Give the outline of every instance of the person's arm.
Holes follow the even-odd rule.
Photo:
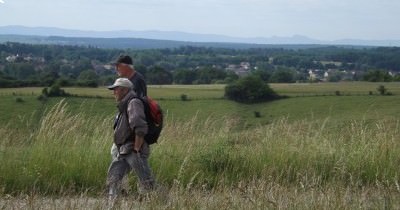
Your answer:
[[[133,99],[128,105],[129,126],[131,127],[131,128],[135,133],[134,151],[139,152],[144,142],[144,137],[147,133],[148,129],[148,127],[144,111],[144,106],[143,102],[139,99]]]

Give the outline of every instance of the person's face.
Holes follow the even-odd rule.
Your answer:
[[[124,97],[126,94],[128,90],[127,88],[121,87],[115,87],[113,90],[114,97],[117,102],[121,101]]]
[[[116,70],[119,77],[121,77],[128,78],[129,76],[130,71],[128,70],[130,70],[128,65],[122,63],[118,63],[117,65],[116,63]]]

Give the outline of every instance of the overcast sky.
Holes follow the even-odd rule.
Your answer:
[[[0,0],[0,26],[12,25],[56,27],[60,28],[101,31],[120,30],[150,30],[173,31],[208,34],[217,34],[238,37],[261,37],[302,35],[321,40],[334,40],[347,38],[362,39],[400,39],[400,0],[62,0]]]

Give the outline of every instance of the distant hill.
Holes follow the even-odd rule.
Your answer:
[[[207,47],[221,48],[238,49],[261,48],[271,48],[294,49],[304,49],[316,47],[320,47],[323,45],[277,45],[255,44],[238,43],[218,42],[213,43],[211,42],[186,42],[182,41],[160,40],[153,39],[131,38],[101,38],[79,37],[44,36],[18,35],[0,35],[0,43],[10,42],[14,42],[32,44],[50,44],[61,45],[84,46],[113,49],[151,49],[174,48],[178,48],[182,46]]]
[[[140,49],[159,48],[167,48],[185,45],[237,48],[262,47],[288,47],[289,44],[291,47],[309,47],[315,45],[341,45],[364,46],[400,46],[400,40],[362,40],[350,39],[331,41],[325,41],[313,39],[303,36],[297,35],[290,37],[275,37],[265,38],[261,37],[255,38],[243,38],[209,34],[199,34],[171,31],[111,31],[91,31],[73,30],[49,27],[2,26],[0,27],[0,42],[14,41],[37,44],[50,44],[89,45],[104,48],[136,48]]]

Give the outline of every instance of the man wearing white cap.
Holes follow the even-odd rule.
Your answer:
[[[115,68],[117,73],[119,77],[124,78],[128,78],[132,83],[132,88],[138,97],[142,97],[143,98],[147,96],[147,88],[145,80],[143,75],[137,71],[135,69],[133,65],[133,61],[131,57],[128,55],[120,55],[116,61],[111,64],[115,64]],[[122,185],[123,191],[128,192],[129,190],[128,176],[123,177]],[[118,154],[118,150],[115,144],[114,143],[111,148],[111,155],[112,159],[116,159]]]
[[[144,105],[142,101],[138,99],[136,94],[132,89],[132,83],[126,78],[118,78],[108,89],[113,90],[119,113],[114,125],[114,144],[117,146],[118,152],[117,158],[113,159],[108,170],[107,181],[107,185],[109,189],[109,199],[115,199],[120,192],[121,185],[121,181],[132,169],[138,175],[139,193],[151,191],[154,187],[154,180],[148,162],[150,151],[149,145],[144,141],[144,137],[148,130],[148,128],[144,111]]]

